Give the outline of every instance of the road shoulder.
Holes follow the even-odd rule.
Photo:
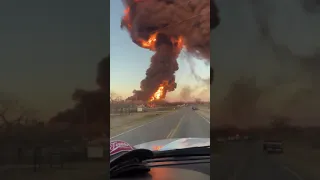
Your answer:
[[[320,179],[320,170],[319,172],[320,164],[320,150],[318,149],[312,149],[311,147],[307,147],[300,145],[294,144],[290,144],[284,147],[284,153],[279,155],[274,156],[270,157],[277,162],[281,163],[283,166],[283,168],[298,179],[301,180],[315,180]]]
[[[170,114],[171,113],[176,112],[174,111],[167,111],[165,112],[150,112],[138,114],[130,115],[128,115],[124,117],[119,117],[111,119],[110,124],[110,137],[112,138],[118,136],[118,135],[127,131],[131,130],[148,123],[152,122],[152,121],[162,117]]]

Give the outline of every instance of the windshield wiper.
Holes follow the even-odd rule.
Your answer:
[[[156,158],[160,158],[177,157],[194,156],[210,156],[211,152],[210,150],[210,146],[204,146],[202,147],[194,147],[182,149],[178,149],[163,151],[157,151],[153,152],[154,154],[153,159]]]

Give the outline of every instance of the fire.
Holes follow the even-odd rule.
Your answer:
[[[181,36],[176,39],[172,38],[171,40],[173,43],[174,45],[175,43],[178,49],[182,49],[184,44],[183,37]]]
[[[147,49],[154,50],[155,50],[155,45],[157,38],[156,38],[158,33],[157,32],[150,35],[148,40],[139,39],[137,40],[142,47]]]
[[[150,108],[155,108],[156,107],[155,103],[149,102],[148,101],[147,106]]]
[[[173,85],[169,84],[169,81],[163,81],[159,86],[157,90],[150,98],[149,102],[155,101],[156,100],[160,100],[165,98],[168,88],[171,88],[169,87]]]
[[[157,39],[159,34],[163,34],[166,35],[166,31],[164,30],[168,27],[166,26],[156,30],[153,30],[151,33],[149,30],[141,31],[141,33],[148,33],[146,34],[140,34],[140,32],[134,32],[135,29],[139,29],[141,27],[135,28],[133,30],[133,26],[132,22],[133,18],[131,15],[135,15],[130,12],[131,10],[132,4],[127,4],[127,6],[125,10],[124,11],[124,15],[122,19],[122,23],[121,26],[127,28],[125,29],[129,32],[134,43],[143,48],[148,49],[152,51],[156,51],[156,47]],[[176,85],[174,82],[169,84],[169,81],[165,80],[160,84],[159,83],[157,90],[153,93],[149,99],[149,103],[155,101],[160,100],[165,98],[167,92],[172,91],[175,89],[175,85]],[[184,41],[184,37],[179,34],[180,35],[174,34],[176,35],[167,35],[168,38],[170,38],[173,48],[174,53],[178,55],[185,44]],[[136,3],[141,2],[144,0],[135,0],[132,2]],[[149,36],[147,37],[144,36]]]
[[[157,40],[157,36],[159,32],[154,32],[150,34],[148,40],[142,39],[141,38],[134,40],[143,48],[145,48],[150,50],[155,51],[155,44]],[[130,7],[127,7],[124,11],[124,15],[122,20],[128,31],[131,31],[132,27],[132,25],[130,21]],[[183,38],[184,37],[180,36],[177,38],[172,37],[171,40],[171,41],[179,50],[183,48]],[[140,2],[143,0],[136,0],[134,2]]]
[[[164,91],[164,86],[161,84],[157,91],[156,91],[150,99],[150,101],[159,100],[163,97]]]
[[[150,50],[155,51],[155,44],[157,40],[157,38],[158,32],[156,32],[150,35],[148,40],[138,39],[137,41],[140,45],[142,47]],[[183,37],[181,36],[177,38],[171,38],[171,41],[178,49],[182,49],[183,47]]]
[[[131,26],[132,28],[129,15],[130,11],[130,8],[128,7],[124,10],[123,22],[123,24],[124,22],[128,29],[129,30],[131,30]]]
[[[131,24],[129,15],[130,11],[130,7],[128,7],[124,10],[124,14],[123,21],[125,24],[126,25],[127,25],[128,30],[131,30],[132,25]],[[134,0],[134,3],[141,2],[144,0]]]

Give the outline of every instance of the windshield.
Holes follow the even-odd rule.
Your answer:
[[[175,10],[182,10],[178,3],[171,3],[165,4],[161,1],[137,1],[133,4],[127,3],[121,4],[121,1],[111,1],[112,5],[120,8],[111,11],[111,19],[121,19],[120,26],[112,26],[111,44],[118,44],[111,48],[110,57],[110,91],[110,126],[111,140],[122,140],[134,146],[158,140],[185,138],[210,138],[210,68],[209,64],[210,56],[210,34],[203,34],[199,32],[197,38],[192,33],[184,30],[196,21],[193,15],[207,17],[211,16],[206,6],[195,4],[191,5],[200,7],[199,12],[189,12],[175,20],[165,18],[160,20],[163,24],[159,25],[158,13],[166,13],[165,8],[169,11]],[[199,25],[203,30],[210,31],[210,18],[204,18]],[[163,7],[162,11],[154,11],[157,6]],[[152,148],[159,150],[164,144]],[[191,31],[199,30],[190,28]]]

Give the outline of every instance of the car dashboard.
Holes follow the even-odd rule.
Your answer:
[[[210,179],[210,157],[196,158],[195,159],[189,158],[179,158],[179,160],[159,161],[160,162],[154,161],[147,164],[150,166],[150,171],[147,173],[134,176],[125,177],[117,178],[112,178],[110,179],[125,180],[164,180],[162,179],[169,180],[174,180],[178,179],[189,180],[196,180],[194,179],[203,180]]]

